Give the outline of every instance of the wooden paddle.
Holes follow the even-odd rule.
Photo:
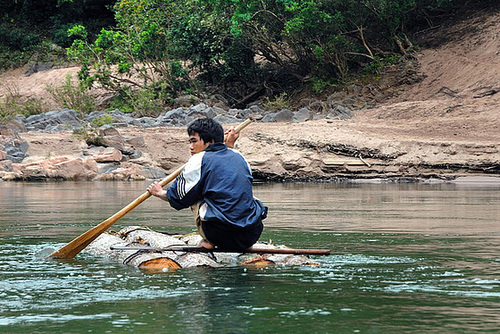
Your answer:
[[[73,258],[94,240],[125,215],[151,196],[151,194],[147,191],[141,195],[125,207],[98,225],[86,232],[76,238],[58,250],[49,255],[48,257],[55,258]],[[176,178],[180,174],[184,167],[183,165],[158,183],[163,187]],[[247,120],[240,124],[234,129],[238,133],[251,123],[250,119]]]
[[[271,254],[282,254],[305,255],[330,255],[330,250],[322,249],[305,249],[283,248],[266,248],[254,246],[242,251],[226,250],[217,248],[209,249],[203,247],[191,246],[173,246],[162,248],[158,248],[146,246],[111,246],[110,250],[132,250],[152,252],[174,251],[183,252],[219,253],[248,253]]]

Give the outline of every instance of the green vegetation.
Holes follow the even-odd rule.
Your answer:
[[[27,99],[23,99],[18,92],[17,87],[8,87],[8,93],[4,100],[0,102],[0,124],[5,124],[13,120],[16,115],[22,115],[26,117],[32,115],[37,114],[48,111],[47,105],[42,101],[37,99],[31,98]]]
[[[94,118],[91,122],[87,122],[83,125],[73,130],[73,134],[77,139],[85,141],[89,145],[94,145],[98,146],[102,145],[103,137],[99,132],[99,127],[106,125],[111,124],[116,121],[110,114],[106,113],[101,116]]]
[[[263,107],[267,110],[278,111],[284,109],[289,109],[290,107],[289,103],[287,100],[287,94],[285,93],[281,93],[280,95],[276,97],[272,101],[268,98],[270,97],[265,97],[264,100]]]
[[[33,56],[40,55],[48,56],[51,50],[47,49],[46,45],[55,44],[61,47],[69,47],[73,40],[67,35],[67,30],[76,24],[84,24],[93,36],[103,27],[114,25],[114,15],[110,7],[116,1],[110,0],[0,0],[0,71],[26,64]]]
[[[0,25],[0,60],[5,68],[26,61],[47,38],[57,44],[68,48],[68,57],[82,65],[79,78],[82,87],[87,88],[97,85],[116,92],[115,107],[142,115],[154,115],[170,104],[175,97],[184,94],[194,94],[201,97],[208,93],[222,94],[232,106],[241,107],[260,98],[268,97],[268,101],[279,101],[283,93],[290,95],[295,89],[307,87],[311,92],[320,94],[350,80],[353,75],[378,75],[385,65],[399,61],[410,55],[415,50],[414,33],[435,26],[458,10],[465,10],[477,7],[498,5],[496,1],[490,0],[477,1],[473,4],[466,0],[256,0],[180,0],[176,1],[154,0],[62,0],[43,1],[25,0],[14,1],[0,0],[0,11],[6,13]]]
[[[72,78],[71,74],[66,77],[65,83],[61,86],[56,87],[54,86],[49,86],[45,88],[49,91],[56,102],[62,107],[72,109],[79,112],[84,113],[89,113],[95,110],[95,103],[94,98],[87,93],[82,87],[77,84],[73,84]]]

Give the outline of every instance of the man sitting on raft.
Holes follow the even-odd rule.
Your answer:
[[[207,248],[218,248],[237,251],[242,251],[252,246],[259,238],[263,229],[262,221],[267,215],[267,208],[257,199],[253,197],[251,169],[244,157],[233,147],[239,135],[233,128],[224,133],[221,125],[212,119],[205,118],[196,120],[188,126],[189,146],[191,157],[181,173],[166,191],[156,182],[150,185],[146,190],[152,195],[168,201],[171,206],[178,210],[190,207],[194,214],[197,228],[203,239],[198,245]],[[224,145],[224,135],[228,136]]]

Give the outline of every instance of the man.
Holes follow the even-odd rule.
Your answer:
[[[252,188],[252,177],[250,167],[242,155],[233,149],[239,134],[234,131],[234,127],[224,133],[221,125],[212,119],[204,118],[195,120],[188,126],[189,148],[192,155],[181,173],[170,187],[166,191],[157,183],[153,183],[147,189],[152,195],[168,201],[172,207],[178,210],[190,207],[193,212],[198,230],[203,239],[199,246],[210,248],[216,247],[231,250],[243,250],[252,246],[259,238],[263,229],[262,221],[267,215],[267,208],[257,199],[253,197]],[[228,136],[224,145],[224,135]]]

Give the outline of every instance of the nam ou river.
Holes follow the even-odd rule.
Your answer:
[[[393,183],[283,184],[255,184],[255,193],[270,209],[262,239],[298,248],[328,248],[333,255],[313,258],[321,264],[313,267],[225,268],[221,269],[191,268],[152,275],[118,263],[111,263],[82,252],[73,260],[46,260],[45,256],[102,221],[143,193],[148,182],[106,182],[0,183],[0,333],[305,333],[496,332],[500,325],[500,182],[495,177],[477,182],[397,184]],[[173,211],[165,202],[152,197],[125,217],[111,229],[132,225],[146,225],[159,230],[173,232],[190,232],[194,230],[189,211]]]

